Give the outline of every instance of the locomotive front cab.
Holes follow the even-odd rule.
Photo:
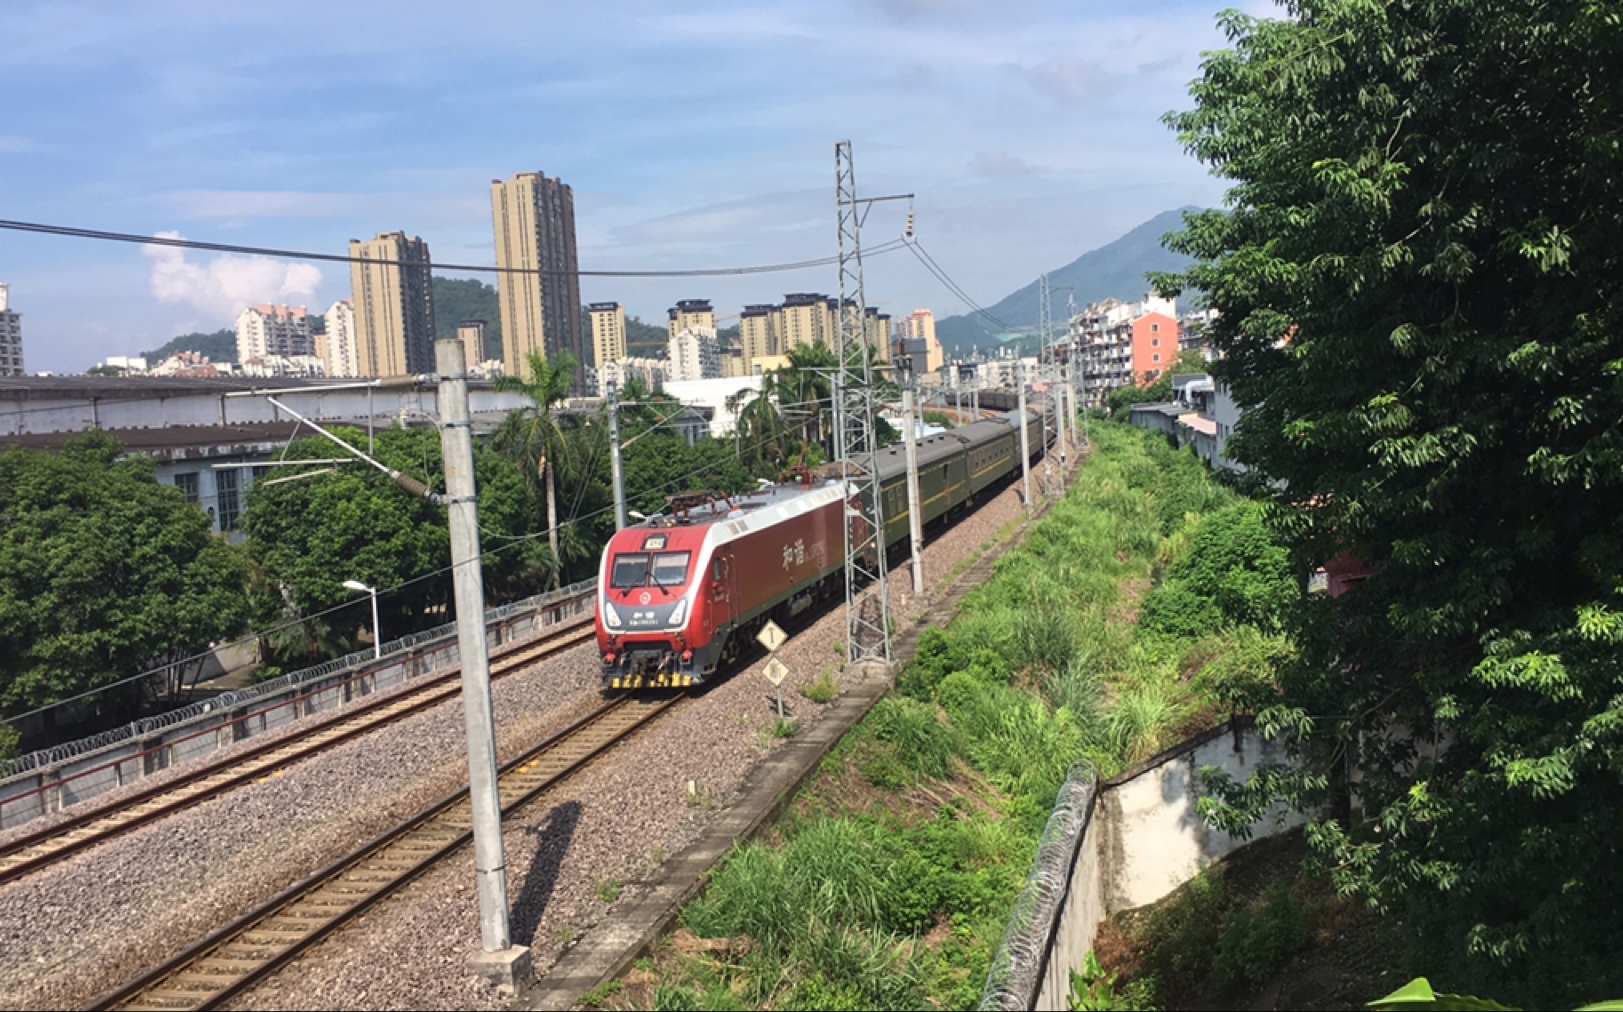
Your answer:
[[[687,634],[694,605],[691,590],[699,545],[670,531],[629,528],[614,536],[605,552],[599,595],[598,637],[606,687],[615,688],[693,684],[691,673],[683,673],[693,660]]]

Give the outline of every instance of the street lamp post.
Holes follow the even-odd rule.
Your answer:
[[[347,580],[341,585],[353,591],[369,593],[371,600],[374,640],[374,655],[375,659],[381,658],[381,631],[379,623],[379,617],[377,593],[376,589],[354,580]]]

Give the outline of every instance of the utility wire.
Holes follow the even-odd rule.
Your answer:
[[[927,270],[951,292],[971,307],[973,311],[1003,331],[1008,331],[1014,329],[982,307],[963,290],[930,256],[914,238],[901,240]]]
[[[558,268],[470,265],[427,261],[378,259],[214,242],[162,236],[150,236],[13,220],[0,220],[0,229],[56,236],[282,258],[487,273],[541,275],[571,275],[581,277],[653,278],[749,275],[799,270],[837,264],[840,258],[835,256],[786,263],[737,267],[640,271],[614,270],[570,270]],[[903,241],[898,239],[874,248],[864,255],[878,255],[901,247]]]

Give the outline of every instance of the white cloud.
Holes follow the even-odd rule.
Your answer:
[[[231,322],[247,306],[258,303],[310,304],[322,279],[320,269],[309,263],[287,263],[267,257],[222,254],[205,264],[188,262],[184,248],[147,244],[142,251],[151,260],[150,285],[152,293],[160,302],[189,305],[217,323]],[[182,238],[178,232],[159,232],[158,238]]]

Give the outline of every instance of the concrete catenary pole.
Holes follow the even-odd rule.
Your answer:
[[[912,546],[912,587],[914,595],[918,596],[924,594],[924,572],[922,554],[923,539],[916,441],[916,418],[914,410],[914,380],[908,376],[902,391],[902,407],[910,532],[910,539]]]
[[[1023,360],[1016,359],[1017,392],[1017,413],[1019,421],[1023,495],[1025,511],[1030,514],[1033,508],[1030,475],[1029,426],[1027,422],[1026,386]]]
[[[478,971],[505,987],[521,986],[528,973],[528,949],[518,951],[511,940],[490,680],[472,441],[463,342],[455,338],[436,341],[436,364],[439,375],[438,404],[440,414],[462,687],[467,741],[477,889],[483,954],[474,959]]]
[[[606,395],[611,457],[612,489],[617,530],[622,530],[628,525],[624,481],[622,451],[618,415],[618,393],[616,381],[611,379],[607,383]]]
[[[1054,406],[1056,414],[1060,465],[1059,483],[1063,490],[1065,479],[1065,471],[1068,461],[1068,427],[1066,397],[1066,364],[1056,362],[1053,366],[1056,372],[1056,381],[1051,385],[1052,394],[1050,399]]]

